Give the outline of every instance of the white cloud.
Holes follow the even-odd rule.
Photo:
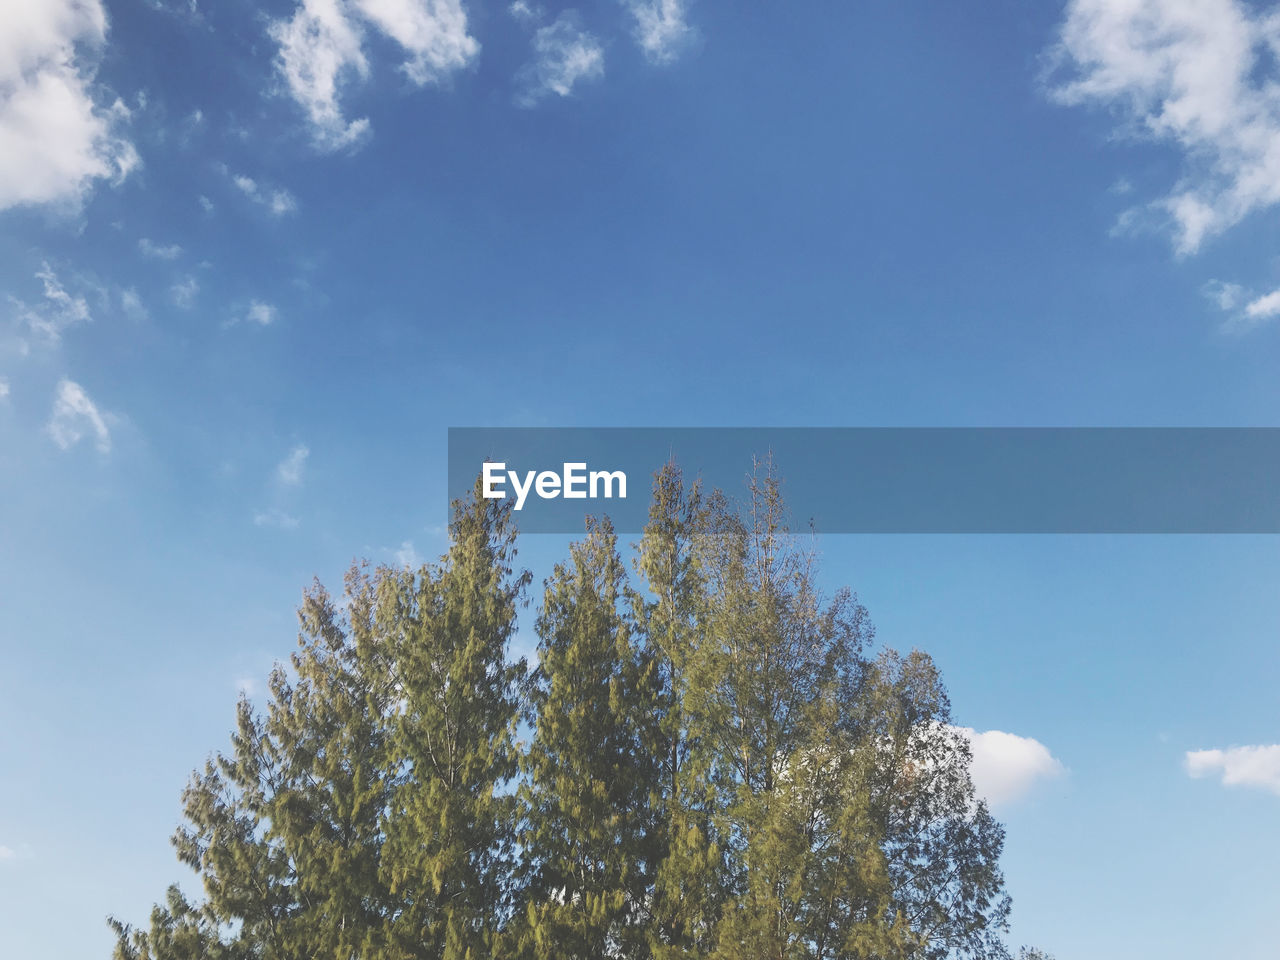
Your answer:
[[[1098,104],[1113,110],[1132,134],[1177,145],[1186,158],[1185,174],[1168,195],[1154,204],[1172,224],[1178,254],[1195,253],[1204,241],[1225,231],[1252,213],[1280,203],[1280,71],[1280,16],[1252,8],[1237,0],[1071,0],[1053,62],[1072,74],[1051,91],[1062,104]]]
[[[417,86],[444,81],[455,72],[468,66],[479,53],[480,45],[468,32],[467,16],[460,0],[354,0],[354,5],[367,21],[398,43],[411,56],[401,67],[408,78]]]
[[[127,318],[136,322],[148,319],[148,312],[135,288],[130,287],[120,291],[121,308]]]
[[[479,44],[468,32],[467,15],[460,0],[301,0],[291,19],[272,22],[268,32],[278,45],[277,68],[294,100],[304,109],[310,122],[314,144],[321,150],[338,150],[358,143],[369,134],[368,118],[347,120],[341,102],[344,87],[367,78],[371,70],[364,49],[365,25],[398,43],[409,56],[401,67],[410,81],[419,86],[442,82],[472,62],[479,53]]]
[[[1209,299],[1220,309],[1224,311],[1234,310],[1246,296],[1244,289],[1238,284],[1215,280],[1211,280],[1201,289],[1205,296]]]
[[[139,249],[143,256],[154,259],[169,261],[176,260],[182,253],[182,247],[176,244],[166,245],[159,245],[144,236],[138,243]]]
[[[967,738],[972,752],[971,774],[976,792],[994,806],[1007,804],[1023,797],[1037,781],[1058,776],[1064,772],[1064,767],[1041,742],[1035,739],[997,730],[979,732],[967,727],[955,727],[956,731]]]
[[[32,337],[53,346],[60,342],[63,331],[69,327],[92,319],[87,302],[84,297],[70,294],[46,261],[35,275],[41,281],[43,289],[43,301],[32,306],[11,297],[10,301],[15,309],[19,326],[25,328]],[[24,338],[20,343],[20,349],[25,353],[29,347]]]
[[[309,456],[309,447],[299,444],[292,449],[289,454],[277,467],[276,474],[279,482],[287,486],[295,486],[301,483],[306,462]]]
[[[1245,333],[1280,317],[1280,289],[1260,295],[1249,291],[1241,285],[1212,280],[1202,288],[1202,292],[1221,310],[1229,315],[1223,323],[1223,330],[1230,333]]]
[[[96,69],[96,57],[106,39],[107,19],[100,0],[42,0],[38,2],[16,2],[0,4],[0,209],[20,205],[62,203],[77,206],[97,180],[122,180],[138,163],[137,151],[119,132],[129,113],[120,101],[105,109],[96,104],[92,90]]]
[[[685,0],[622,0],[635,22],[633,34],[638,45],[651,62],[661,64],[669,63],[676,59],[694,38],[695,33],[686,20]]]
[[[93,435],[97,449],[103,454],[110,453],[111,439],[106,416],[98,408],[80,385],[64,378],[58,385],[48,431],[55,443],[64,450],[70,449],[89,433]]]
[[[1245,306],[1244,311],[1246,317],[1256,322],[1261,322],[1272,319],[1280,314],[1280,290],[1276,290],[1252,300]]]
[[[207,214],[211,214],[215,208],[213,203],[206,195],[199,195],[197,199],[203,211]]]
[[[539,21],[545,15],[542,7],[536,4],[532,4],[526,0],[515,0],[508,7],[510,15],[518,21],[527,23]]]
[[[291,530],[297,528],[300,522],[297,518],[278,509],[273,509],[255,513],[253,521],[256,526],[277,528],[278,529]]]
[[[0,400],[7,399],[10,393],[10,386],[7,378],[0,377]]]
[[[13,849],[7,846],[0,845],[0,862],[15,859],[17,855]]]
[[[370,70],[362,49],[362,38],[360,28],[348,18],[346,4],[338,0],[302,0],[291,19],[273,22],[268,32],[279,46],[277,68],[295,101],[303,107],[311,124],[314,144],[320,149],[335,150],[358,142],[368,133],[368,118],[347,121],[339,101],[339,88],[353,78],[364,79]]]
[[[598,39],[580,27],[577,16],[571,11],[565,11],[550,25],[539,28],[534,35],[532,44],[536,59],[521,71],[520,79],[524,87],[516,101],[521,105],[530,107],[549,94],[568,96],[579,81],[599,79],[604,73],[604,51]]]
[[[250,302],[245,319],[250,322],[265,326],[274,322],[277,316],[276,308],[272,305],[256,300]]]
[[[174,304],[182,309],[189,309],[193,306],[199,290],[199,283],[195,277],[188,274],[173,284],[170,289],[171,298]]]
[[[397,566],[415,569],[421,567],[423,560],[417,552],[412,541],[405,540],[393,554],[394,559]]]
[[[311,123],[311,136],[319,150],[337,150],[361,141],[369,131],[369,117],[348,121],[339,102],[339,89],[352,79],[369,77],[369,62],[365,59],[360,28],[347,17],[347,6],[339,0],[302,0],[292,19],[275,21],[270,28],[270,35],[280,48],[275,65],[293,97],[302,107]]]
[[[206,119],[201,109],[197,108],[186,116],[179,126],[179,142],[184,147],[190,146],[193,140],[206,126]]]
[[[1195,778],[1219,775],[1223,786],[1242,786],[1262,788],[1280,795],[1280,744],[1274,745],[1233,747],[1226,750],[1214,749],[1187,752],[1185,758],[1186,768],[1189,775]]]
[[[265,207],[276,217],[297,211],[297,200],[287,189],[264,187],[252,178],[242,175],[235,175],[231,178],[235,186],[250,200]]]

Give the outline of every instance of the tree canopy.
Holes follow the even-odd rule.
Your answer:
[[[809,541],[789,531],[778,479],[767,469],[756,476],[742,505],[687,481],[672,463],[655,476],[649,519],[628,570],[609,520],[596,519],[546,580],[536,618],[537,662],[531,667],[509,655],[531,576],[516,567],[516,535],[507,501],[473,498],[455,505],[448,552],[438,563],[415,570],[354,566],[339,603],[317,582],[303,597],[298,650],[272,673],[264,710],[241,698],[230,746],[193,775],[183,795],[184,824],[172,838],[180,860],[196,872],[204,892],[194,903],[174,885],[141,929],[113,920],[116,960],[435,960],[623,958],[737,960],[931,960],[1010,957],[1003,940],[1010,908],[999,866],[1004,831],[972,788],[967,740],[951,725],[950,703],[935,666],[922,651],[899,654],[877,645],[867,611],[847,589],[824,597]]]

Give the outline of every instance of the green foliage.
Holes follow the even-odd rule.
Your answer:
[[[514,851],[517,811],[516,798],[504,788],[516,772],[518,758],[513,739],[519,715],[518,688],[525,674],[525,663],[506,663],[506,649],[515,630],[519,598],[530,577],[513,572],[515,545],[508,510],[479,498],[459,511],[451,527],[452,548],[438,571],[387,573],[378,581],[373,611],[374,632],[388,644],[397,700],[390,721],[390,770],[396,771],[383,827],[386,835],[382,874],[398,904],[387,930],[394,949],[387,956],[477,960],[494,955],[498,935],[515,906]]]
[[[540,637],[539,662],[529,704],[533,738],[523,760],[525,780],[521,794],[526,816],[522,844],[531,870],[526,891],[529,942],[535,957],[572,960],[634,954],[642,941],[651,856],[646,814],[655,768],[641,748],[635,705],[643,675],[629,612],[630,596],[614,533],[608,521],[594,521],[584,541],[574,546],[568,566],[557,566],[547,585],[537,631]]]
[[[950,704],[932,661],[923,653],[872,652],[874,634],[865,610],[847,590],[824,599],[807,542],[788,531],[779,483],[767,464],[756,473],[742,507],[685,482],[673,464],[656,475],[648,525],[636,546],[632,581],[608,520],[596,520],[546,581],[536,625],[539,661],[531,672],[507,656],[529,575],[515,569],[515,535],[504,500],[456,504],[449,551],[439,564],[417,571],[353,568],[340,606],[317,584],[304,596],[298,652],[271,676],[269,702],[261,714],[242,698],[230,750],[211,759],[184,791],[185,824],[173,838],[179,857],[201,877],[204,898],[192,904],[174,887],[142,931],[114,921],[117,960],[439,960],[635,958],[639,960],[930,960],[1009,957],[1001,938],[1009,909],[998,864],[1004,833],[973,792],[967,743],[951,725]]]

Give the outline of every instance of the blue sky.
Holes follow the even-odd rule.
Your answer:
[[[1065,4],[841,4],[740,5],[697,0],[611,0],[583,6],[416,0],[51,1],[0,4],[0,854],[0,953],[23,957],[107,956],[107,912],[138,922],[182,869],[168,846],[187,772],[227,741],[237,689],[259,692],[270,664],[293,649],[295,604],[314,575],[334,585],[352,557],[406,563],[440,553],[448,425],[1274,425],[1280,404],[1280,16],[1242,0],[1078,0]],[[826,578],[858,589],[886,643],[934,652],[984,763],[983,785],[1009,829],[1006,866],[1015,908],[1013,938],[1071,958],[1273,958],[1280,787],[1278,541],[1267,537],[844,537],[825,538]],[[522,552],[540,578],[564,548],[564,538],[532,537]]]

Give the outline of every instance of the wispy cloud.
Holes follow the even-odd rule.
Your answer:
[[[83,438],[91,435],[99,452],[105,454],[111,451],[111,438],[106,415],[102,412],[78,383],[65,379],[58,384],[52,414],[47,429],[54,442],[64,450],[68,450]]]
[[[188,274],[176,281],[170,288],[170,296],[174,304],[182,309],[189,309],[194,305],[196,297],[199,291],[199,282],[193,275]]]
[[[277,310],[273,305],[255,300],[250,303],[245,316],[246,321],[263,326],[271,325],[277,319]]]
[[[21,338],[21,350],[27,350],[27,336],[51,345],[59,343],[63,333],[69,327],[92,320],[87,300],[82,296],[71,295],[49,264],[45,262],[35,276],[42,283],[43,297],[41,302],[31,305],[11,297],[10,302],[15,310],[19,327],[27,332]]]
[[[515,0],[508,6],[508,11],[512,17],[523,23],[531,23],[542,19],[544,11],[541,6],[528,0]]]
[[[292,497],[290,492],[302,485],[306,466],[311,451],[305,444],[296,444],[276,466],[273,473],[274,489],[272,494],[273,506],[255,513],[253,519],[254,525],[284,530],[296,529],[300,524],[299,518],[285,509]]]
[[[460,0],[301,0],[291,17],[273,22],[268,32],[278,46],[276,68],[290,94],[307,115],[315,147],[329,152],[359,144],[369,133],[369,120],[363,117],[348,121],[341,102],[345,88],[370,76],[370,65],[364,49],[366,28],[395,41],[408,56],[400,68],[415,86],[445,82],[453,74],[473,62],[479,51],[479,43],[469,34],[466,12]]]
[[[1225,750],[1219,749],[1188,751],[1184,757],[1188,774],[1194,778],[1217,776],[1224,786],[1240,786],[1261,788],[1280,795],[1280,744],[1233,747]]]
[[[176,260],[182,253],[182,247],[176,244],[164,245],[157,244],[144,236],[138,242],[139,249],[143,256],[153,259],[168,261]]]
[[[253,202],[264,207],[274,216],[282,216],[296,212],[298,206],[296,198],[286,189],[263,186],[253,179],[244,175],[232,175],[232,182],[241,193]]]
[[[1221,328],[1228,333],[1243,334],[1280,318],[1280,288],[1264,294],[1256,294],[1238,284],[1212,280],[1201,289],[1204,295],[1226,315]]]
[[[1244,288],[1238,284],[1225,282],[1217,280],[1211,280],[1201,289],[1205,296],[1221,310],[1226,311],[1235,310],[1246,297]]]
[[[298,444],[290,452],[282,462],[277,466],[276,475],[280,483],[286,486],[298,486],[302,481],[305,467],[310,451],[306,445]]]
[[[122,132],[130,113],[119,100],[104,107],[95,92],[96,65],[107,36],[107,19],[100,0],[44,0],[38,3],[6,3],[0,6],[0,209],[21,205],[56,203],[77,207],[97,181],[121,181],[138,163],[138,153]]]
[[[340,101],[340,89],[355,79],[368,76],[369,66],[362,49],[362,34],[359,26],[347,17],[345,5],[333,0],[302,0],[291,19],[273,22],[268,33],[278,45],[277,68],[294,100],[304,109],[309,120],[315,145],[322,150],[336,150],[359,142],[370,131],[368,118],[346,119]]]
[[[0,401],[8,398],[10,394],[10,385],[7,378],[3,377],[0,377]]]
[[[278,311],[274,305],[258,300],[251,300],[247,307],[240,308],[225,322],[224,327],[232,327],[244,323],[264,327],[273,324],[278,317]]]
[[[1172,227],[1177,254],[1190,254],[1252,213],[1280,204],[1280,98],[1276,94],[1280,80],[1280,17],[1236,0],[1071,0],[1051,59],[1052,95],[1064,105],[1094,104],[1108,108],[1122,120],[1122,132],[1173,144],[1187,160],[1182,180],[1152,205]]]
[[[1280,315],[1280,290],[1276,290],[1251,300],[1244,308],[1245,317],[1256,324],[1271,320]]]
[[[120,301],[121,309],[125,316],[132,321],[137,322],[148,319],[148,312],[136,289],[131,287],[120,290]]]
[[[17,854],[13,849],[7,846],[0,845],[0,862],[11,860],[16,858]]]
[[[634,20],[633,36],[647,59],[656,64],[665,64],[674,61],[690,44],[696,35],[686,18],[686,0],[621,0]]]
[[[521,88],[517,96],[517,103],[523,106],[532,106],[549,95],[569,96],[577,83],[586,80],[597,80],[604,75],[604,51],[598,39],[582,28],[576,11],[565,11],[551,24],[540,28],[535,32],[532,43],[535,59],[522,70],[518,78]]]
[[[1035,739],[997,730],[979,732],[969,727],[955,727],[956,731],[962,734],[969,742],[972,753],[971,773],[977,793],[994,806],[1006,805],[1025,796],[1038,781],[1063,775],[1065,769],[1044,744]]]
[[[254,513],[253,521],[256,526],[287,530],[297,529],[300,522],[298,518],[279,509],[274,508],[269,510]]]
[[[400,67],[410,81],[418,86],[442,82],[455,72],[467,66],[479,54],[480,44],[469,34],[466,12],[460,0],[354,0],[354,7],[364,19],[385,35],[396,41],[408,56]]]
[[[412,541],[406,539],[392,555],[397,566],[415,569],[421,567],[423,560],[416,550]]]

